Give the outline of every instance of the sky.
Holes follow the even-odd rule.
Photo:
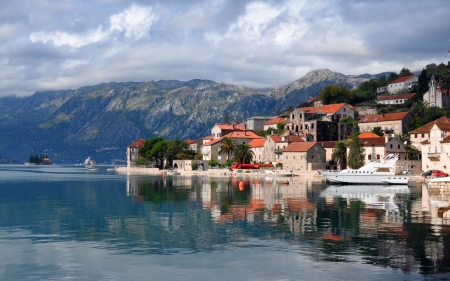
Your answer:
[[[373,1],[369,0],[304,0],[149,0],[145,1],[111,0],[13,0],[0,0],[0,96],[28,96],[38,91],[71,89],[108,82],[205,79],[260,89],[265,89],[288,84],[314,70],[325,68],[347,75],[375,74],[387,71],[399,71],[404,67],[418,72],[430,63],[447,63],[450,59],[450,0]]]

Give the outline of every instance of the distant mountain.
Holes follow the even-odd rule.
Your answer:
[[[324,86],[335,83],[344,84],[352,88],[363,82],[376,77],[372,75],[348,76],[324,69],[311,72],[290,84],[267,91],[260,91],[243,86],[239,86],[198,79],[187,81],[166,80],[145,82],[104,83],[99,85],[82,87],[75,90],[52,91],[38,92],[31,96],[22,98],[0,98],[0,130],[2,134],[0,145],[0,153],[9,158],[26,161],[31,154],[46,154],[56,163],[66,162],[79,163],[89,156],[100,162],[108,162],[125,158],[125,148],[133,139],[161,136],[166,139],[195,139],[210,134],[210,128],[216,123],[223,123],[226,115],[232,120],[244,120],[253,116],[271,116],[291,106],[295,107],[312,96],[316,97]]]

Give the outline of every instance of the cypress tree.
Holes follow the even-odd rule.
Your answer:
[[[358,137],[359,133],[358,124],[354,122],[351,135],[351,140],[349,148],[349,152],[347,162],[348,167],[352,169],[357,169],[363,166],[364,165],[365,151],[362,143]]]

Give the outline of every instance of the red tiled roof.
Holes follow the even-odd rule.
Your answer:
[[[281,117],[278,117],[274,118],[270,120],[263,124],[266,125],[273,125],[287,121],[286,120],[286,119]]]
[[[294,135],[289,135],[284,137],[284,141],[282,136],[279,141],[276,142],[289,142],[287,143],[294,142],[306,142],[304,141],[302,136]]]
[[[310,97],[309,100],[309,102],[313,102],[320,101],[320,97],[315,97],[317,98]]]
[[[189,145],[195,143],[195,141],[190,139],[184,141]]]
[[[364,132],[362,133],[359,135],[358,134],[358,138],[362,139],[363,138],[368,138],[381,137],[371,132]]]
[[[301,111],[313,113],[319,111],[319,110],[327,114],[328,113],[334,113],[338,111],[344,106],[346,105],[350,107],[349,108],[353,109],[353,107],[352,106],[345,103],[340,103],[342,104],[335,104],[325,105],[314,107],[306,107],[300,108]]]
[[[204,144],[205,145],[211,145],[221,141],[224,137],[230,137],[234,139],[262,139],[262,138],[251,131],[234,131],[230,133],[223,136],[219,138],[212,139],[212,140]]]
[[[416,93],[406,93],[408,94],[391,95],[386,96],[382,96],[378,97],[378,101],[386,100],[403,99],[408,99],[416,95]]]
[[[145,140],[141,138],[141,139],[138,140],[134,140],[133,143],[128,146],[128,147],[133,148],[139,148],[144,146],[144,144]]]
[[[253,140],[249,142],[249,146],[253,148],[254,147],[263,147],[266,140],[267,139],[253,139]]]
[[[363,144],[363,146],[367,147],[372,146],[384,147],[386,145],[385,140],[385,138],[381,137],[376,137],[372,138],[368,138],[360,139]]]
[[[414,74],[412,75],[406,76],[398,78],[390,83],[388,84],[400,83],[405,81],[409,79],[414,77],[415,76]]]
[[[283,152],[305,152],[309,150],[310,148],[316,144],[316,142],[291,142],[287,147],[283,149]]]
[[[280,136],[272,136],[271,134],[270,138],[275,142],[277,142],[281,141],[282,137]]]
[[[440,142],[443,143],[449,143],[450,141],[450,135],[446,137]]]
[[[450,131],[450,118],[446,117],[447,116],[443,116],[418,128],[410,132],[410,134],[413,133],[430,133],[431,129],[435,124],[442,130]]]
[[[335,148],[336,144],[339,141],[325,141],[321,142],[318,142],[318,144],[322,146],[324,148]]]
[[[409,113],[407,112],[401,112],[397,113],[390,113],[384,114],[384,117],[382,114],[374,115],[367,115],[358,121],[358,123],[380,122],[388,121],[392,121],[401,120],[406,117]]]

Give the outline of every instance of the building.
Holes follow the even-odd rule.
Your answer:
[[[422,143],[430,141],[431,134],[431,130],[435,125],[439,129],[443,139],[450,135],[450,118],[443,116],[416,129],[410,132],[410,140],[411,144],[420,150],[422,150]]]
[[[400,77],[396,79],[387,85],[387,92],[391,93],[395,93],[404,90],[410,90],[418,81],[418,76],[414,74],[412,75]],[[378,93],[378,88],[377,91]]]
[[[337,104],[324,105],[316,107],[310,107],[298,108],[290,113],[288,122],[285,127],[287,134],[294,135],[304,135],[311,134],[314,138],[315,141],[319,141],[342,140],[347,138],[351,131],[348,125],[339,123],[340,119],[348,117],[354,118],[354,110],[353,106],[343,103]]]
[[[338,168],[337,162],[332,159],[332,155],[338,141],[325,141],[323,142],[318,142],[318,144],[324,148],[326,152],[326,164],[325,169],[328,170],[338,170],[339,166]]]
[[[268,130],[270,128],[277,129],[277,127],[278,123],[282,123],[286,122],[286,118],[280,117],[275,117],[265,123],[264,124],[263,130]]]
[[[397,134],[404,134],[408,133],[408,130],[413,118],[408,112],[401,112],[397,113],[390,113],[374,115],[367,115],[362,118],[358,121],[358,124],[361,132],[370,132],[376,127],[380,127],[386,132]]]
[[[264,130],[265,124],[267,122],[273,119],[273,117],[264,117],[256,116],[258,117],[254,117],[250,118],[243,123],[246,125],[246,130],[259,131],[260,131]]]
[[[217,124],[217,123],[212,127],[211,132],[211,137],[212,139],[219,138],[233,132],[238,131],[242,131],[246,130],[245,126],[238,126],[234,124],[234,123],[230,125],[226,124]]]
[[[417,94],[415,93],[405,93],[407,94],[392,95],[380,96],[377,98],[377,102],[378,104],[395,105],[403,104],[409,99],[415,96]]]
[[[434,77],[433,75],[429,84],[429,90],[424,94],[423,99],[425,101],[431,106],[441,107],[442,108],[446,107],[450,107],[450,91],[446,91],[442,90],[438,87]]]
[[[320,101],[320,97],[315,97],[317,98],[310,97],[308,100],[308,102],[313,104],[314,107],[322,106],[323,104],[321,100]]]
[[[431,124],[427,140],[421,142],[422,160],[422,170],[425,171],[431,169],[439,169],[448,172],[448,169],[450,169],[450,124],[446,123],[438,122],[433,123],[435,124]],[[444,117],[442,117],[434,121],[437,121]]]
[[[257,163],[260,163],[264,161],[264,143],[268,140],[266,139],[252,139],[249,143],[249,145],[254,154],[253,161]]]
[[[278,142],[281,141],[282,137],[280,136],[270,135],[269,137],[268,135],[264,144],[264,147],[263,162],[268,163],[276,162],[278,161],[276,160],[281,161],[280,157],[280,153],[278,151],[276,152]]]
[[[139,148],[144,147],[145,140],[141,138],[142,139],[136,140],[135,140],[128,146],[127,147],[127,153],[126,151],[127,157],[127,167],[133,167],[135,166],[134,162],[138,159],[140,158],[139,152]]]
[[[305,142],[303,136],[292,135],[288,135],[286,136],[282,136],[276,143],[274,152],[276,156],[276,162],[279,163],[283,162],[283,150],[292,143],[295,142]]]
[[[405,154],[406,150],[405,146],[401,141],[394,137],[384,136],[386,137],[382,137],[376,136],[378,137],[366,138],[359,139],[363,144],[365,152],[365,165],[373,161],[379,161],[384,158],[389,154],[401,154],[399,160],[405,160]]]
[[[262,138],[251,131],[247,131],[243,130],[244,131],[235,131],[223,136],[224,137],[215,138],[210,141],[203,144],[202,152],[204,161],[215,160],[220,164],[224,163],[228,160],[232,160],[233,156],[234,155],[230,155],[230,159],[227,159],[228,155],[222,154],[219,153],[219,148],[221,144],[222,139],[226,137],[231,137],[237,144],[248,143],[254,139],[260,139]]]
[[[326,153],[325,149],[316,142],[291,142],[287,147],[283,149],[283,169],[292,171],[299,170],[306,170],[308,171],[325,169],[326,165]]]

